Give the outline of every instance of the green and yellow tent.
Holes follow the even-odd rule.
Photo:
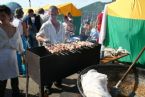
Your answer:
[[[61,4],[57,6],[59,9],[59,13],[64,15],[68,15],[67,14],[69,11],[73,16],[77,17],[75,16],[81,16],[81,11],[74,6],[73,4],[68,2],[68,3]],[[39,7],[42,8],[47,11],[48,10],[50,6],[53,6],[49,4]]]
[[[43,8],[46,12],[48,10],[50,6],[53,6],[49,4],[45,5],[40,7]]]
[[[132,62],[137,56],[141,50],[145,45],[145,14],[144,10],[145,8],[144,3],[145,5],[145,0],[118,0],[115,2],[111,3],[106,6],[106,36],[104,41],[104,45],[109,46],[107,47],[117,48],[121,46],[122,47],[130,52],[130,55],[123,58],[119,61],[128,62]],[[138,62],[141,65],[137,65],[145,68],[145,51]]]
[[[75,7],[72,3],[67,3],[59,5],[58,4],[58,9],[59,7],[60,14],[65,15],[66,15],[70,12],[72,14],[73,18],[73,23],[75,27],[75,34],[78,35],[79,33],[79,31],[81,23],[81,11]]]
[[[59,5],[58,6],[58,7],[60,11],[61,14],[67,15],[69,11],[72,15],[72,16],[77,17],[77,16],[81,16],[81,11],[75,7],[72,3],[67,3]]]

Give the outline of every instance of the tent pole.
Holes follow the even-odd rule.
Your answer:
[[[29,0],[29,6],[31,9],[31,0]]]

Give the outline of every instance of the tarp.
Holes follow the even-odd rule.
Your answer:
[[[75,7],[72,3],[65,3],[57,6],[59,9],[59,13],[65,15],[67,15],[68,11],[69,12],[74,16],[81,16],[81,11]],[[40,7],[47,11],[51,5],[49,4],[45,5]]]
[[[145,0],[117,0],[117,1],[107,5],[106,8],[106,30],[103,31],[106,31],[106,37],[105,35],[104,45],[110,47],[115,48],[122,47],[130,52],[130,55],[123,58],[119,61],[128,62],[133,62],[133,61],[137,56],[141,50],[145,45],[145,14],[144,10],[145,8],[144,3],[145,5]],[[138,62],[141,65],[137,65],[145,68],[145,51]]]
[[[61,14],[66,15],[70,12],[72,14],[73,18],[73,22],[75,29],[75,34],[78,35],[79,35],[79,31],[81,23],[81,11],[75,7],[72,3],[66,3],[64,4],[58,5],[58,6],[60,13]]]
[[[72,3],[67,3],[59,5],[58,6],[58,7],[60,11],[60,13],[65,14],[63,15],[67,15],[68,11],[69,12],[73,15],[71,16],[81,16],[81,11],[75,7]]]
[[[44,9],[44,10],[48,10],[50,6],[53,6],[49,4],[45,5],[40,7]]]

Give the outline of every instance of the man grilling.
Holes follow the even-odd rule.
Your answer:
[[[54,44],[61,43],[65,42],[65,30],[63,26],[57,19],[58,13],[59,15],[58,8],[55,6],[51,6],[49,9],[48,16],[49,14],[49,19],[44,23],[40,29],[41,30],[37,33],[36,38],[39,42],[46,43]],[[49,94],[51,93],[51,89],[50,91],[52,84],[51,82],[46,88],[46,92]],[[58,87],[59,86],[60,88],[61,84],[61,80],[59,80],[54,84]]]

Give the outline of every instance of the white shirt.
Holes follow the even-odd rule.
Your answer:
[[[50,40],[52,44],[59,43],[63,43],[65,40],[65,31],[63,26],[60,22],[60,28],[58,32],[56,32],[55,28],[50,20],[49,20],[43,24],[40,30],[37,34],[36,37],[40,35],[44,36],[46,39]]]
[[[18,27],[18,33],[19,31],[20,35],[23,35],[23,30],[22,21],[20,19],[14,18],[12,23],[17,29]]]
[[[99,33],[95,30],[97,29],[93,28],[91,29],[90,38],[93,40],[98,40],[99,38]]]
[[[64,22],[62,23],[65,29],[66,32],[67,25],[67,24],[68,23]]]
[[[41,22],[42,24],[46,22],[47,20],[48,22],[49,16],[48,14],[40,14],[41,20]]]

